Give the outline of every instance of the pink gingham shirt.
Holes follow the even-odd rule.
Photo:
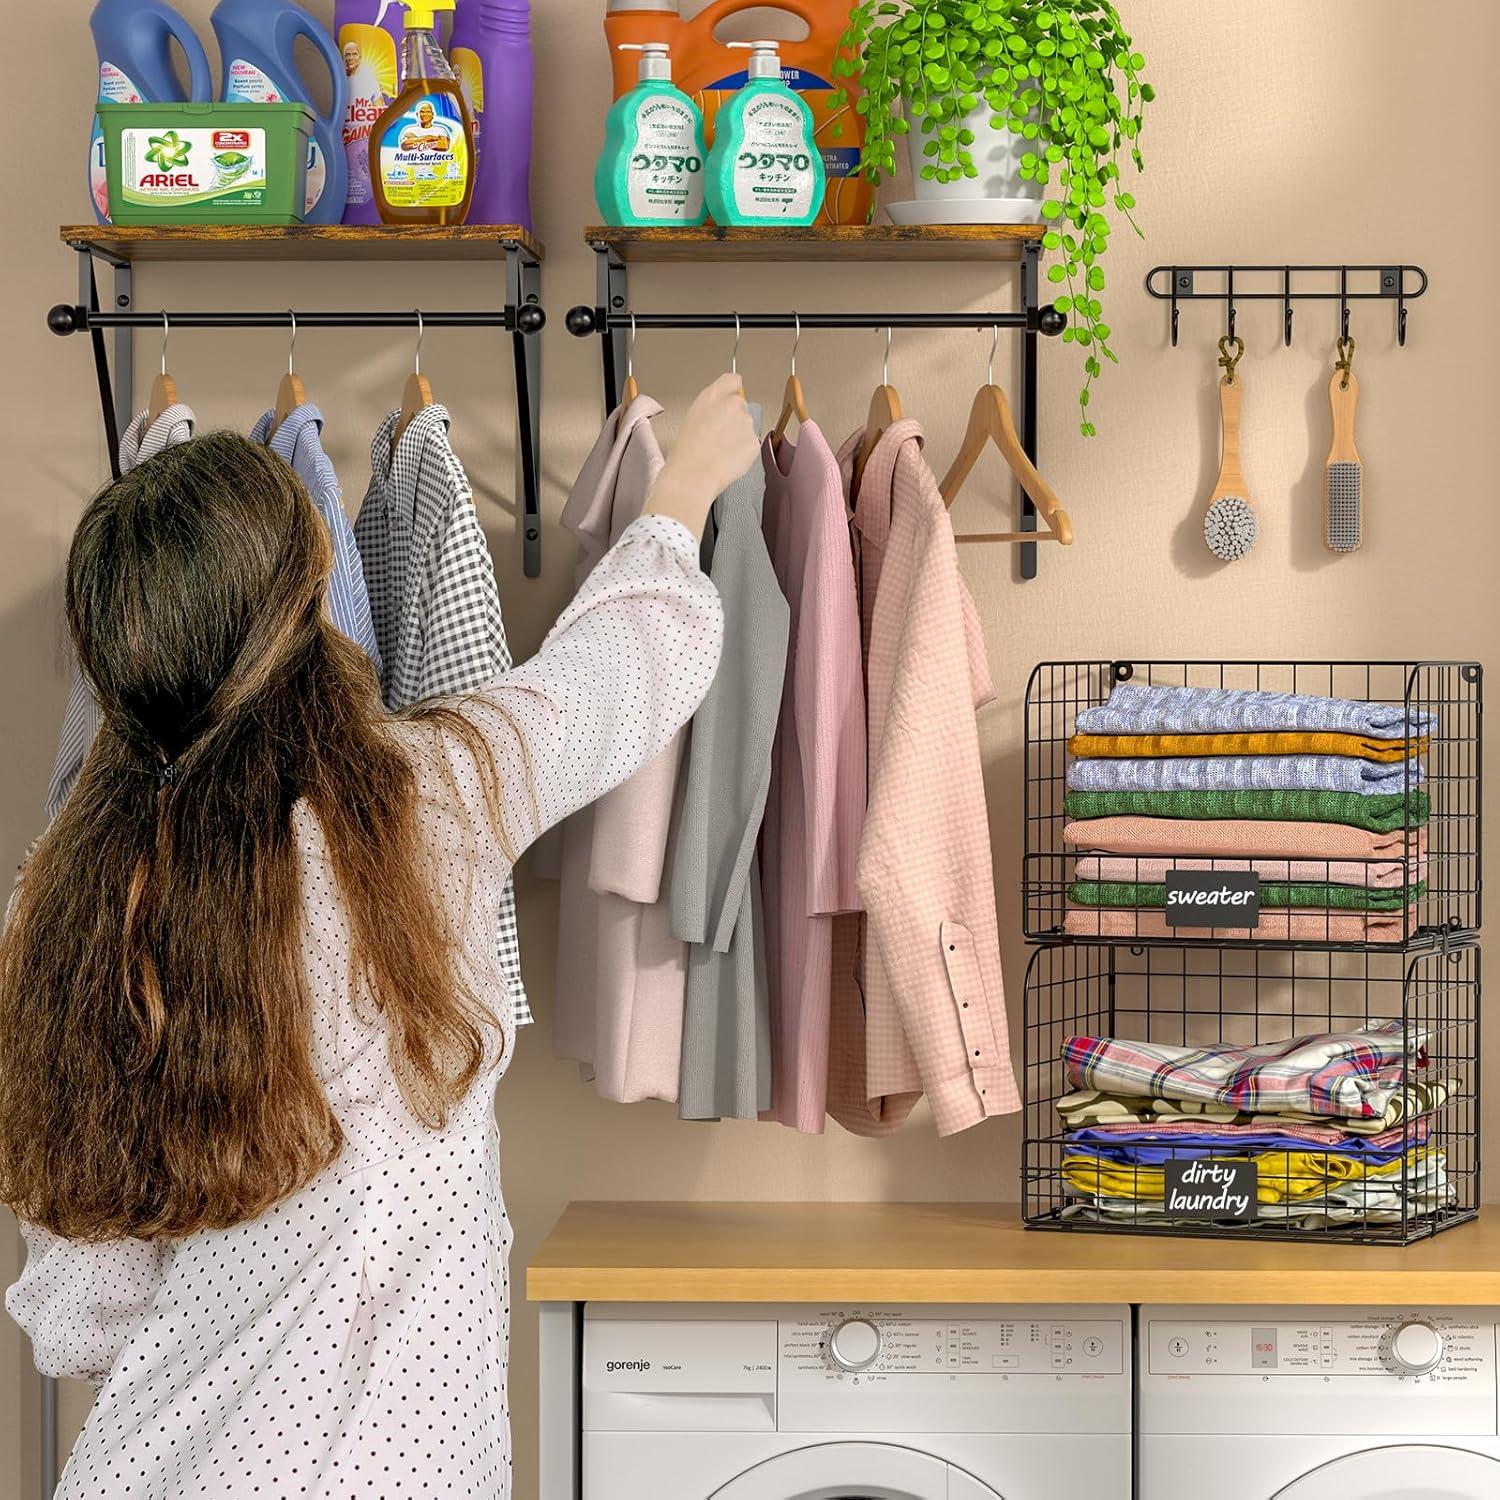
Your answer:
[[[926,1093],[939,1134],[947,1135],[1021,1107],[1010,1060],[991,855],[975,710],[993,697],[977,613],[960,574],[952,527],[936,481],[923,457],[920,424],[906,419],[889,427],[868,458],[856,501],[854,520],[868,628],[866,664],[869,800],[856,875],[865,919],[862,1009],[837,1004],[841,1031],[865,1017],[864,1081],[847,1074],[860,1063],[857,1046],[834,1046],[830,1097],[864,1097],[870,1134],[879,1134],[910,1108],[909,1095]]]

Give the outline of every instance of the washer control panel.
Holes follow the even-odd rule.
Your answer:
[[[1346,1320],[1245,1318],[1184,1321],[1151,1320],[1148,1327],[1149,1373],[1166,1376],[1247,1376],[1398,1377],[1460,1382],[1486,1373],[1493,1354],[1493,1327],[1466,1322],[1451,1313],[1415,1312]]]
[[[783,1321],[780,1326],[781,1365],[806,1375],[822,1372],[835,1379],[860,1372],[868,1376],[929,1374],[943,1376],[1012,1374],[1051,1375],[1118,1375],[1125,1369],[1124,1326],[1120,1321],[1079,1318],[1023,1320],[974,1318],[962,1319],[900,1316],[878,1310],[845,1309],[825,1317]]]

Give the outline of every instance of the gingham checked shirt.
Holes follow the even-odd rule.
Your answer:
[[[474,508],[468,479],[448,440],[448,409],[435,403],[415,415],[392,452],[392,438],[401,413],[391,412],[372,440],[372,480],[354,525],[382,662],[381,679],[385,705],[395,711],[428,698],[468,693],[487,686],[511,668],[492,560]],[[522,982],[513,882],[507,879],[500,896],[499,967],[511,996],[515,1025],[532,1021]]]

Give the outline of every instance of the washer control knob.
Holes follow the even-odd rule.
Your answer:
[[[881,1344],[879,1331],[873,1323],[863,1319],[851,1319],[840,1323],[832,1332],[829,1343],[830,1352],[835,1362],[844,1369],[854,1371],[865,1369],[875,1361],[880,1351]]]
[[[1397,1370],[1403,1374],[1418,1375],[1427,1373],[1439,1366],[1444,1350],[1442,1336],[1432,1324],[1422,1321],[1410,1321],[1395,1327],[1390,1340],[1390,1357]]]

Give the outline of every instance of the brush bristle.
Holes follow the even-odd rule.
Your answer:
[[[1258,521],[1252,508],[1245,499],[1234,496],[1220,498],[1211,504],[1205,516],[1204,531],[1205,541],[1211,553],[1220,560],[1229,561],[1241,559],[1249,552],[1258,535]]]
[[[1361,546],[1361,465],[1351,462],[1333,462],[1327,467],[1326,546],[1334,552],[1352,552]]]

